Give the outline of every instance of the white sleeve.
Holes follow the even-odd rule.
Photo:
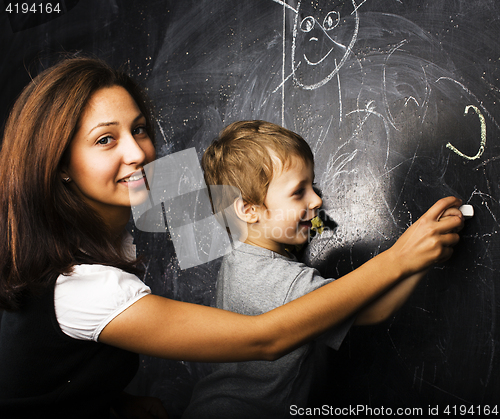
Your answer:
[[[76,339],[97,341],[100,333],[109,322],[131,305],[142,297],[151,293],[150,288],[143,283],[138,277],[117,268],[100,265],[76,265],[71,275],[60,275],[56,282],[54,294],[54,302],[56,317],[62,331],[67,335]]]

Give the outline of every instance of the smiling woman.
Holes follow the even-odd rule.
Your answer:
[[[1,244],[8,257],[1,259],[2,289],[0,295],[0,304],[9,310],[18,308],[24,294],[32,287],[51,280],[54,275],[68,272],[73,264],[91,262],[118,266],[128,271],[136,272],[135,265],[125,260],[112,243],[110,227],[103,218],[105,212],[93,211],[89,207],[91,200],[81,193],[74,193],[84,176],[80,173],[74,173],[80,182],[72,182],[73,171],[84,164],[84,160],[70,151],[82,143],[77,139],[83,136],[82,123],[89,130],[84,114],[92,114],[94,93],[108,89],[115,90],[120,89],[136,112],[143,115],[143,125],[147,131],[148,141],[153,141],[155,135],[151,129],[150,115],[139,87],[127,76],[110,68],[100,61],[88,59],[64,60],[58,65],[45,71],[26,87],[15,104],[6,125],[2,146],[0,178],[8,188],[2,188],[1,194],[2,222],[0,226],[2,237],[8,238]],[[94,153],[91,160],[85,163],[88,170],[105,170],[111,161],[106,157],[100,160],[100,167],[93,161],[98,153]],[[94,183],[99,181],[100,174],[87,172],[88,182]],[[74,170],[67,174],[62,169],[70,167]],[[105,119],[98,122],[109,122]]]
[[[185,303],[151,295],[150,290],[137,276],[141,273],[129,235],[125,230],[131,211],[128,191],[143,185],[144,166],[155,158],[150,115],[140,90],[128,76],[95,59],[77,58],[65,60],[41,73],[24,90],[15,104],[6,124],[0,157],[0,289],[0,309],[4,309],[0,331],[0,406],[3,418],[36,417],[65,418],[109,418],[112,410],[116,417],[168,417],[157,399],[132,397],[121,393],[138,369],[138,353],[180,360],[210,361],[274,360],[355,314],[397,283],[450,256],[459,236],[452,231],[462,226],[461,216],[441,218],[444,211],[461,203],[455,198],[442,199],[406,232],[393,247],[344,277],[272,311],[256,316],[247,316],[214,308]],[[311,181],[312,173],[309,169],[307,181]]]
[[[130,217],[130,205],[129,188],[136,188],[144,184],[144,178],[131,175],[155,159],[155,150],[146,128],[146,119],[129,93],[122,86],[113,86],[100,89],[93,94],[83,114],[80,126],[69,146],[67,162],[62,168],[61,175],[75,192],[99,214],[117,237],[121,234]],[[142,198],[134,194],[137,199]]]
[[[0,340],[0,405],[7,417],[25,417],[33,412],[37,415],[99,417],[133,375],[138,361],[124,351],[96,346],[87,341],[95,333],[89,325],[89,317],[112,307],[89,303],[97,300],[96,291],[100,289],[124,300],[116,309],[123,310],[150,289],[135,280],[140,271],[127,246],[122,246],[124,228],[130,213],[127,183],[130,174],[155,157],[149,111],[138,87],[129,77],[96,60],[82,58],[64,61],[40,74],[20,95],[7,122],[2,145],[0,179],[7,186],[1,190],[0,232],[5,239],[0,245],[0,306],[9,311],[3,315]],[[93,277],[101,280],[88,289],[79,286]],[[106,372],[120,371],[107,381],[100,380]],[[88,394],[91,389],[102,392],[99,396]],[[79,401],[86,398],[90,401],[79,407]],[[81,412],[68,414],[70,407]],[[113,279],[121,286],[112,288]],[[86,316],[75,316],[78,309]],[[90,354],[93,361],[83,362]],[[84,369],[74,369],[80,363]]]

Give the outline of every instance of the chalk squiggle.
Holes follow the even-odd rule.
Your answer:
[[[481,126],[481,141],[479,149],[475,156],[469,156],[465,154],[460,151],[449,142],[446,145],[446,147],[458,155],[468,160],[474,160],[480,158],[483,153],[484,153],[486,140],[486,124],[485,119],[481,112],[477,107],[472,105],[468,105],[465,109],[464,116],[468,113],[471,108],[475,111],[478,116],[480,120]]]

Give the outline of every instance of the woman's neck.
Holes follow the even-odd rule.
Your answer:
[[[116,249],[120,249],[122,244],[123,236],[127,224],[130,218],[130,209],[127,211],[117,211],[112,214],[107,212],[106,217],[103,217],[104,221],[107,225],[111,236],[112,242]]]

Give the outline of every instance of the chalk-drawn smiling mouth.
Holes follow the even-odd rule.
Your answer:
[[[304,59],[308,65],[315,66],[320,64],[334,51],[335,47],[336,46],[337,46],[343,50],[343,55],[347,49],[345,46],[335,41],[330,37],[328,37],[334,44],[324,56],[318,61],[311,61],[307,56],[305,52],[303,55]],[[311,37],[308,42],[319,42],[319,39],[315,37]]]

